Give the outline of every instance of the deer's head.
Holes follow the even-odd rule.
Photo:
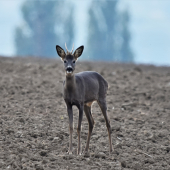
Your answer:
[[[68,50],[66,44],[65,45],[66,49],[66,53],[59,45],[56,45],[56,50],[58,54],[64,63],[64,67],[66,74],[66,75],[71,76],[73,73],[75,69],[75,64],[78,58],[79,57],[80,57],[83,51],[84,47],[85,46],[81,46],[75,50],[75,51],[73,54],[74,45],[73,43],[73,47],[70,53]]]

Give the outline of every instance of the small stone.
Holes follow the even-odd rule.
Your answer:
[[[126,162],[125,161],[121,161],[121,166],[124,168],[126,168]]]
[[[136,170],[141,170],[141,165],[137,162],[138,163],[134,163],[133,168]]]
[[[42,156],[47,156],[47,151],[41,151],[40,154]]]
[[[35,165],[35,169],[38,170],[44,170],[44,168],[40,165]]]

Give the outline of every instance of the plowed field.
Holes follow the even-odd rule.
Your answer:
[[[95,121],[95,125],[92,135],[88,154],[76,155],[77,143],[77,133],[78,111],[75,106],[74,111],[73,155],[67,154],[69,143],[69,139],[68,118],[64,101],[62,97],[62,83],[65,76],[61,60],[36,59],[32,58],[5,58],[1,57],[0,60],[0,169],[5,170],[11,170],[18,169],[27,170],[76,169],[103,170],[107,169],[120,170],[170,170],[170,67],[159,67],[128,64],[81,62],[81,58],[77,63],[76,72],[91,70],[96,71],[102,75],[109,83],[109,88],[107,98],[108,111],[110,118],[112,129],[112,139],[114,151],[109,156],[109,147],[108,136],[104,118],[97,104],[94,103],[92,113]],[[83,118],[81,137],[83,151],[85,147],[88,131],[88,124],[85,114]]]

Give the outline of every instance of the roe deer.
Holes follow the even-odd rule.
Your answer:
[[[79,110],[78,129],[77,127],[78,139],[78,154],[81,154],[80,134],[81,130],[81,124],[83,116],[83,109],[84,111],[88,121],[89,126],[89,130],[85,150],[85,152],[88,152],[89,145],[90,139],[94,124],[94,121],[91,112],[91,107],[93,102],[96,101],[99,105],[105,119],[108,132],[110,148],[108,149],[111,153],[112,149],[111,130],[110,121],[107,114],[106,95],[108,88],[108,84],[104,78],[99,74],[96,72],[90,71],[86,71],[74,74],[76,60],[80,57],[83,51],[84,47],[85,46],[81,46],[75,50],[74,54],[73,51],[73,47],[71,52],[68,51],[66,44],[65,43],[66,50],[67,50],[65,54],[65,52],[60,46],[56,45],[56,50],[59,56],[60,56],[64,63],[65,74],[66,76],[65,80],[63,83],[63,95],[67,108],[68,115],[69,119],[69,129],[70,133],[69,150],[69,154],[72,154],[72,144],[73,122],[73,116],[72,105],[76,105]]]

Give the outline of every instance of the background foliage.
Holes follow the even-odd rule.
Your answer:
[[[75,38],[76,32],[74,27],[76,22],[77,22],[74,18],[73,14],[76,7],[72,1],[39,1],[26,1],[24,2],[21,10],[25,24],[16,28],[15,33],[15,44],[17,56],[18,55],[28,56],[26,55],[45,57],[51,57],[51,58],[56,56],[55,45],[57,44],[61,44],[63,41],[67,43],[67,46],[71,48]],[[122,12],[118,11],[117,5],[120,1],[92,1],[92,2],[87,12],[89,13],[88,35],[87,40],[86,50],[84,55],[84,59],[97,60],[101,60],[123,62],[133,62],[134,57],[132,51],[130,47],[130,39],[131,37],[129,29],[129,24],[130,18],[128,10]]]

